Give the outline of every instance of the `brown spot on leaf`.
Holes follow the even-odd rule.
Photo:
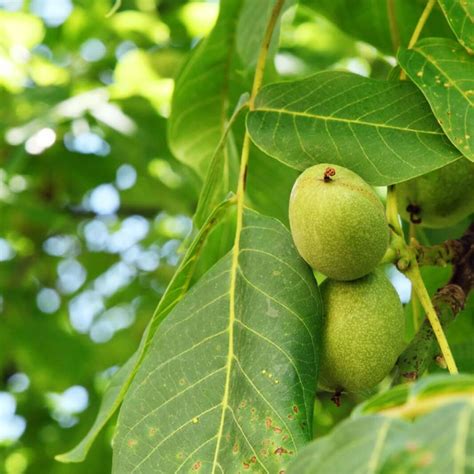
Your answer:
[[[249,464],[244,462],[243,464],[243,468],[246,470],[247,470],[251,467],[250,466]]]
[[[138,443],[139,442],[135,439],[129,439],[127,442],[128,447],[131,448],[135,447]]]
[[[232,450],[234,454],[238,452],[239,451],[239,447],[238,443],[236,443],[233,445],[233,449]]]
[[[274,452],[274,454],[280,455],[287,454],[288,452],[285,448],[281,447],[277,448]]]
[[[153,436],[157,433],[157,429],[153,427],[149,428],[148,432],[149,436]]]
[[[275,426],[274,428],[273,426],[273,431],[278,434],[282,433],[282,429],[279,427]]]
[[[193,470],[197,471],[201,468],[202,464],[201,461],[197,461],[196,464],[195,462],[192,468]]]
[[[293,411],[296,415],[299,411],[299,410],[298,406],[294,405],[293,407]]]
[[[256,456],[252,456],[252,457],[249,462],[252,463],[256,463],[257,459],[256,460]]]
[[[267,417],[265,420],[265,425],[267,429],[270,429],[272,425],[272,419]]]

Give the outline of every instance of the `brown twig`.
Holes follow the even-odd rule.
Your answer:
[[[451,240],[439,245],[431,247],[418,246],[424,250],[416,254],[423,264],[437,264],[441,261],[453,264],[453,274],[448,284],[437,290],[432,300],[443,329],[449,325],[463,308],[470,292],[474,289],[474,224],[472,224],[461,238],[456,240]],[[429,321],[425,319],[419,331],[397,361],[397,372],[394,380],[394,384],[414,381],[420,377],[439,354],[439,348]]]

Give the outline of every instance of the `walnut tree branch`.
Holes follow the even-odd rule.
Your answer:
[[[437,313],[443,329],[449,325],[463,308],[470,292],[474,287],[474,224],[472,224],[460,239],[448,241],[435,247],[427,247],[417,255],[425,265],[428,262],[439,263],[439,259],[453,264],[453,274],[448,284],[437,290],[432,299],[433,305]],[[397,362],[394,384],[413,381],[419,378],[433,361],[439,357],[439,348],[429,321],[425,319],[420,329],[411,342],[399,358]]]

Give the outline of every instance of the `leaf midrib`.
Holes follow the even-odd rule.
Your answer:
[[[254,112],[258,112],[275,113],[295,116],[299,116],[326,121],[330,121],[367,126],[377,128],[385,128],[391,130],[396,130],[411,133],[420,133],[439,136],[439,135],[444,136],[443,132],[430,131],[417,129],[405,128],[402,127],[363,121],[347,119],[339,117],[326,116],[304,112],[288,110],[263,107],[257,107]]]

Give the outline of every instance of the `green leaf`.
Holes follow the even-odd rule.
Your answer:
[[[474,393],[474,376],[462,374],[454,376],[445,374],[437,374],[422,378],[414,384],[407,384],[399,385],[386,392],[378,394],[358,406],[352,414],[353,418],[365,415],[377,413],[393,417],[411,418],[416,415],[431,411],[440,406],[461,400],[470,401]]]
[[[199,228],[202,226],[208,216],[219,202],[223,200],[224,196],[231,190],[235,190],[239,171],[239,160],[237,148],[233,138],[232,127],[239,114],[248,104],[249,95],[245,93],[240,98],[238,103],[214,152],[209,165],[204,183],[200,194],[197,208],[193,218],[195,225]]]
[[[373,473],[398,474],[419,472],[435,474],[444,473],[459,473],[472,472],[472,456],[474,452],[474,427],[473,404],[471,399],[448,404],[421,417],[412,423],[384,416],[374,415],[347,420],[336,427],[331,434],[313,442],[304,449],[288,470],[287,474],[325,474],[331,472],[341,474],[364,473]]]
[[[288,213],[289,199],[292,187],[298,176],[299,172],[268,156],[252,144],[250,154],[247,178],[247,195],[252,208],[259,212],[276,218],[289,227]]]
[[[56,460],[67,463],[72,462],[80,462],[85,459],[89,450],[99,433],[116,411],[122,402],[150,344],[153,336],[160,324],[177,304],[189,288],[199,257],[210,233],[218,222],[224,217],[226,212],[234,200],[228,199],[215,209],[191,244],[168,287],[160,301],[142,337],[139,348],[114,376],[103,397],[99,411],[95,421],[90,430],[77,446],[70,451],[56,456]]]
[[[386,0],[360,0],[356,3],[352,0],[303,0],[303,3],[324,15],[333,22],[346,33],[373,45],[386,53],[393,54],[394,50],[392,43]],[[426,4],[424,1],[404,0],[393,0],[399,38],[402,45],[407,45],[419,18]],[[451,31],[445,20],[440,8],[435,6],[422,32],[422,36],[438,35],[445,36],[451,36]]]
[[[266,27],[252,28],[253,24],[266,26],[274,3],[273,0],[262,0],[256,5],[253,0],[222,0],[220,6],[220,13],[216,24],[210,35],[196,49],[183,69],[177,80],[172,102],[172,113],[169,120],[168,135],[171,150],[177,158],[190,166],[201,176],[205,176],[211,158],[225,130],[229,116],[240,95],[250,89],[252,67],[256,62],[259,49]],[[252,29],[251,38],[241,36],[248,35],[247,27]]]
[[[399,51],[398,58],[401,66],[410,78],[422,91],[429,103],[435,116],[446,134],[459,151],[472,161],[474,161],[474,91],[472,85],[474,74],[474,59],[457,42],[442,38],[428,38],[418,42],[414,48],[409,50],[403,49]]]
[[[461,44],[472,54],[474,49],[474,3],[469,0],[438,0],[438,1],[449,24]]]
[[[423,96],[414,85],[406,82],[388,82],[371,79],[344,72],[331,71],[319,73],[302,80],[268,85],[261,90],[256,99],[256,109],[248,114],[247,126],[254,143],[271,156],[296,169],[301,170],[318,163],[327,162],[344,166],[356,172],[372,185],[388,185],[407,180],[445,165],[460,157],[459,153],[449,142],[433,117]]]
[[[131,386],[120,412],[114,444],[114,472],[187,472],[201,468],[206,472],[236,472],[247,469],[262,472],[279,472],[311,437],[312,410],[317,376],[321,305],[318,288],[309,268],[300,258],[285,227],[277,221],[246,210],[237,260],[232,252],[218,262],[193,288],[162,324],[154,337],[152,345]]]

